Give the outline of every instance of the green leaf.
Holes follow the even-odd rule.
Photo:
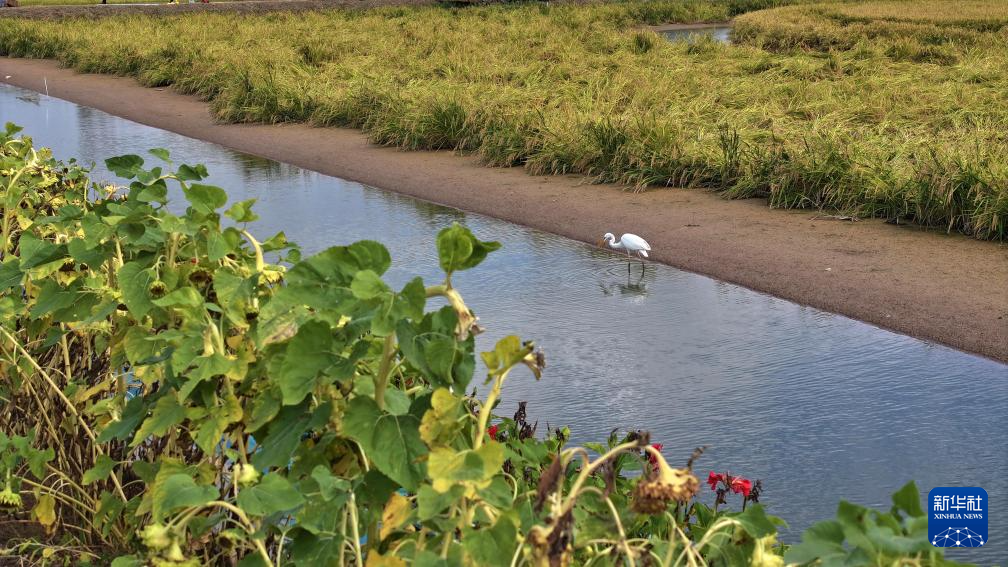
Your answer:
[[[97,458],[93,467],[84,472],[82,482],[85,486],[100,480],[107,479],[118,462],[106,455],[99,455]]]
[[[453,503],[462,498],[465,491],[462,486],[454,486],[448,491],[442,493],[435,490],[429,485],[424,484],[420,487],[417,495],[418,517],[421,521],[426,521],[436,516],[445,510]]]
[[[893,507],[893,511],[902,511],[912,517],[920,517],[925,515],[920,502],[920,493],[914,481],[910,481],[896,492],[892,495]]]
[[[170,157],[170,153],[167,149],[159,148],[148,149],[149,153],[157,157],[163,161],[171,163]]]
[[[457,451],[451,448],[443,447],[431,451],[428,462],[428,473],[433,482],[432,487],[439,492],[446,492],[456,485],[461,485],[478,489],[486,488],[490,483],[494,475],[500,471],[505,459],[503,444],[490,441],[477,450],[467,450]]]
[[[469,565],[492,567],[505,567],[510,565],[515,547],[518,543],[517,520],[509,513],[501,514],[491,529],[467,529],[468,533],[464,533],[462,539]]]
[[[832,557],[842,557],[847,553],[843,547],[844,533],[843,527],[836,521],[830,520],[817,523],[806,530],[802,536],[802,542],[789,548],[785,554],[784,559],[787,564],[803,564],[810,563],[818,559],[826,559]]]
[[[481,353],[484,362],[491,374],[503,371],[522,361],[522,359],[532,351],[531,346],[523,345],[519,337],[511,335],[499,340],[496,344],[493,351],[490,351]]]
[[[414,557],[412,563],[413,567],[448,567],[449,563],[432,551],[420,550]]]
[[[437,246],[440,266],[446,274],[475,267],[483,261],[489,253],[500,248],[500,243],[492,241],[479,241],[469,229],[454,222],[451,226],[440,231],[437,237]]]
[[[298,406],[285,406],[269,425],[268,431],[260,447],[252,457],[251,462],[255,467],[261,469],[271,467],[287,466],[303,435],[324,424],[328,420],[332,407],[328,404],[321,405],[309,414],[307,410],[307,402]]]
[[[111,567],[142,567],[145,565],[145,561],[134,555],[128,555],[126,556],[120,556],[114,559],[111,564]]]
[[[474,360],[472,356],[474,341],[472,337],[462,342],[458,342],[454,335],[457,318],[454,310],[448,305],[436,312],[428,314],[419,322],[400,321],[396,328],[396,334],[399,340],[400,349],[410,363],[414,366],[437,387],[451,387],[459,391],[464,390],[471,380],[474,369]]]
[[[288,344],[286,354],[279,373],[273,379],[282,391],[284,405],[297,405],[315,388],[318,376],[334,364],[335,358],[331,352],[333,348],[332,331],[327,322],[311,321],[301,326],[294,338]]]
[[[145,420],[140,428],[136,433],[130,447],[135,447],[151,436],[162,436],[167,433],[169,429],[181,423],[185,417],[185,408],[179,404],[174,394],[170,392],[158,399],[149,418]]]
[[[776,533],[777,528],[766,514],[762,505],[755,504],[750,506],[744,511],[734,516],[734,519],[738,521],[746,532],[755,539],[759,539],[768,535]]]
[[[218,261],[225,257],[231,251],[227,241],[223,234],[216,232],[209,232],[206,237],[207,243],[207,257],[212,262]]]
[[[419,419],[412,415],[395,416],[383,412],[371,398],[357,397],[350,401],[345,410],[343,425],[344,433],[359,443],[367,455],[374,463],[377,469],[408,490],[415,490],[424,476],[421,458],[427,453],[427,449],[419,435]]]
[[[473,253],[473,242],[475,238],[468,229],[454,222],[451,226],[446,228],[439,232],[436,242],[438,251],[440,265],[443,271],[449,274],[459,269]]]
[[[40,239],[30,232],[22,233],[19,241],[20,261],[20,267],[21,271],[26,271],[32,268],[58,260],[62,258],[66,255],[64,246],[58,246],[48,241]]]
[[[205,165],[199,164],[195,166],[191,166],[183,164],[179,166],[176,176],[180,181],[198,181],[208,177],[208,172]]]
[[[117,176],[122,178],[129,179],[133,178],[140,172],[145,160],[139,156],[134,154],[129,154],[106,159],[105,164],[107,169]]]
[[[334,476],[330,470],[322,465],[318,465],[312,470],[311,477],[317,484],[322,499],[327,501],[332,500],[346,493],[350,488],[349,482],[343,479]]]
[[[75,303],[80,298],[80,285],[79,280],[69,288],[64,288],[58,284],[55,280],[48,279],[43,281],[39,287],[35,305],[30,309],[30,314],[33,319],[39,319],[68,307]]]
[[[234,203],[224,214],[239,223],[243,223],[252,222],[259,219],[258,215],[257,215],[252,212],[252,207],[256,200],[257,199],[250,199]]]
[[[363,270],[356,273],[350,287],[355,297],[367,300],[389,292],[389,288],[373,270]]]
[[[118,496],[108,491],[103,491],[93,519],[93,524],[105,537],[109,534],[116,521],[120,516],[126,505]]]
[[[117,271],[117,277],[122,294],[123,301],[131,313],[138,319],[143,317],[155,307],[148,290],[155,279],[154,273],[138,262],[130,262],[125,264]]]
[[[112,422],[107,425],[98,436],[97,443],[105,443],[114,439],[125,440],[136,428],[147,415],[147,409],[143,397],[137,396],[128,401],[120,419]]]
[[[423,416],[420,428],[420,435],[430,448],[434,448],[451,444],[463,427],[461,419],[464,414],[461,404],[461,400],[455,396],[446,388],[438,388],[433,394],[430,409]]]
[[[217,499],[219,495],[217,488],[212,486],[201,486],[196,484],[192,477],[184,473],[176,473],[167,478],[159,492],[160,500],[159,510],[163,515],[178,509],[204,505]]]
[[[0,263],[0,292],[4,292],[9,289],[20,284],[22,280],[23,276],[19,266],[20,261],[18,257],[14,256],[10,256]]]
[[[204,299],[196,289],[191,287],[184,287],[171,292],[159,299],[154,300],[152,304],[162,307],[201,307],[204,303]]]
[[[289,481],[275,471],[264,476],[261,482],[249,487],[243,487],[240,491],[237,499],[238,505],[250,515],[265,516],[278,512],[293,510],[304,504],[305,500]]]
[[[99,246],[89,247],[87,243],[84,239],[79,238],[68,241],[68,253],[79,263],[86,264],[93,268],[97,268],[108,258],[109,254]]]
[[[227,193],[219,187],[195,183],[190,185],[184,190],[186,197],[192,205],[193,209],[204,214],[210,214],[227,203]]]

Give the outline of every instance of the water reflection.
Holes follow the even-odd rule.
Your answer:
[[[887,508],[890,493],[912,478],[926,491],[935,486],[978,485],[989,491],[992,510],[1008,509],[1008,438],[1003,427],[1008,415],[1008,366],[664,266],[632,262],[629,277],[625,256],[486,217],[469,214],[232,151],[10,87],[0,86],[0,120],[17,122],[60,157],[78,156],[89,161],[153,147],[169,148],[176,163],[206,163],[213,183],[228,188],[232,200],[258,198],[256,232],[266,237],[282,230],[307,253],[365,238],[386,242],[394,260],[386,278],[398,288],[417,274],[432,282],[439,278],[434,242],[437,231],[457,219],[482,238],[500,240],[505,246],[475,271],[459,273],[452,279],[488,329],[477,345],[485,350],[506,333],[537,340],[550,362],[542,382],[517,372],[507,383],[501,414],[512,415],[518,400],[528,400],[529,420],[572,427],[573,443],[605,439],[612,428],[650,430],[673,463],[684,462],[696,445],[711,445],[698,466],[763,478],[769,511],[789,519],[788,542],[814,520],[833,516],[838,499]],[[1008,561],[1007,549],[991,547],[969,556],[980,562]],[[1008,534],[1008,515],[992,516],[991,533]],[[963,438],[982,439],[983,443],[959,443]],[[112,178],[99,168],[97,178]]]
[[[712,26],[708,27],[698,27],[692,28],[663,30],[658,32],[670,41],[682,41],[692,44],[709,38],[714,41],[720,43],[731,43],[731,34],[732,28],[729,26]]]
[[[599,281],[599,286],[605,296],[619,295],[638,298],[641,303],[648,294],[648,284],[654,281],[657,275],[657,271],[654,266],[636,262],[628,262],[625,282],[610,271],[605,272],[606,277]]]

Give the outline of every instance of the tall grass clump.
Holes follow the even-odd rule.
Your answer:
[[[730,197],[766,197],[772,206],[835,208],[857,215],[906,220],[983,239],[1004,240],[1008,197],[1008,98],[1008,4],[993,1],[851,2],[796,5],[768,0],[635,1],[582,5],[502,5],[465,8],[403,7],[358,11],[252,14],[201,13],[50,21],[0,20],[0,55],[54,58],[79,70],[134,76],[147,85],[168,86],[209,100],[218,119],[235,122],[301,122],[363,129],[374,142],[414,149],[451,149],[476,153],[489,165],[525,167],[533,173],[574,174],[640,187],[673,185],[715,189]],[[710,42],[670,43],[642,28],[643,24],[721,20],[736,16],[733,46]]]

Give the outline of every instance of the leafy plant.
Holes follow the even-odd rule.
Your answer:
[[[775,541],[776,525],[740,478],[725,475],[724,486],[754,503],[739,512],[709,508],[695,499],[700,483],[691,470],[701,448],[680,468],[673,468],[644,431],[583,448],[567,446],[566,428],[538,437],[522,403],[511,420],[492,414],[510,373],[526,368],[539,378],[546,360],[533,343],[508,335],[481,356],[487,372],[476,396],[474,335],[481,330],[450,276],[476,267],[498,247],[456,224],[439,232],[436,245],[445,280],[430,286],[416,277],[397,291],[381,279],[392,260],[383,245],[369,240],[333,247],[306,258],[280,233],[260,242],[248,228],[256,218],[251,200],[228,204],[225,190],[206,184],[204,166],[174,165],[164,149],[149,152],[160,164],[149,168],[141,155],[107,159],[107,168],[129,181],[127,188],[93,186],[79,165],[58,163],[9,124],[0,138],[0,184],[4,223],[0,251],[0,506],[29,509],[46,534],[24,533],[7,544],[7,552],[74,564],[151,565],[452,565],[781,564],[784,547]],[[813,547],[808,541],[792,552],[799,561],[845,556],[844,546]],[[929,562],[941,554],[914,544],[901,555]],[[167,208],[169,192],[177,190],[189,203],[182,214]],[[910,492],[902,491],[899,509],[912,513]],[[888,524],[873,516],[869,537]]]

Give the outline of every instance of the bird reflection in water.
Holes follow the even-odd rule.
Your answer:
[[[655,265],[644,264],[640,274],[626,275],[625,278],[609,273],[604,274],[605,279],[600,280],[598,284],[600,288],[606,296],[628,296],[642,300],[649,294],[648,287],[655,279],[657,272]]]

